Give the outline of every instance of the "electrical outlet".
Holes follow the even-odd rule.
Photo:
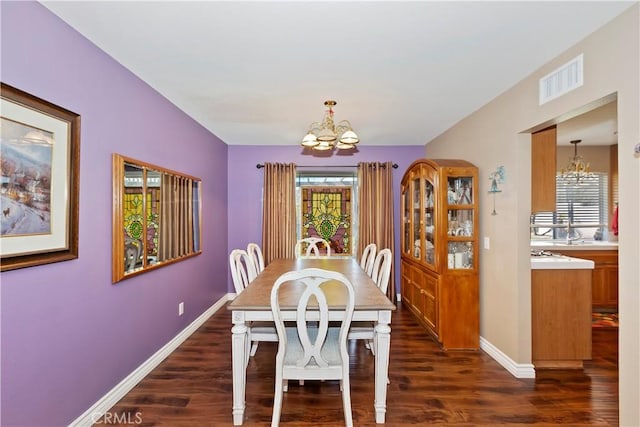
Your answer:
[[[488,237],[484,237],[484,249],[489,250],[490,248],[490,238]]]
[[[178,308],[178,312],[179,316],[183,315],[184,313],[184,302],[180,302]]]

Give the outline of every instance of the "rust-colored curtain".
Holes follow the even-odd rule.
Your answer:
[[[358,203],[359,209],[358,260],[362,256],[362,252],[368,244],[373,243],[377,245],[378,251],[385,248],[390,248],[395,258],[394,237],[393,195],[392,162],[379,163],[375,162],[360,162],[358,166]],[[396,297],[394,266],[392,262],[391,275],[387,295],[390,300],[395,303]]]
[[[263,209],[262,232],[262,246],[265,265],[278,258],[293,258],[296,241],[296,205],[295,194],[296,166],[292,163],[287,164],[279,163],[265,163],[264,171]]]
[[[193,207],[190,202],[193,196],[193,189],[192,180],[184,177],[176,176],[164,173],[162,175],[161,196],[161,200],[159,256],[159,261],[180,257],[190,253],[193,247]]]

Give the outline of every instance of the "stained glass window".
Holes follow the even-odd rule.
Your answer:
[[[126,188],[124,196],[124,226],[127,237],[140,242],[145,238],[143,216],[142,218],[143,206],[143,199],[140,189],[132,188]],[[147,203],[149,215],[146,219],[147,231],[146,235],[148,256],[157,256],[158,238],[158,232],[157,234],[159,215],[158,211],[159,195],[159,189],[149,189],[147,195]]]
[[[302,213],[302,237],[320,237],[330,242],[333,253],[351,253],[352,244],[351,233],[352,226],[351,221],[351,187],[304,187],[302,191],[302,201],[301,205]]]
[[[331,244],[332,254],[353,255],[354,250],[357,246],[357,220],[358,216],[357,205],[357,174],[347,167],[341,171],[330,171],[309,166],[309,170],[298,170],[296,179],[297,217],[297,238],[318,237],[325,239]]]

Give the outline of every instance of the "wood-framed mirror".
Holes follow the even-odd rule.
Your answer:
[[[201,253],[201,179],[114,153],[112,168],[113,181],[112,244],[112,282],[116,283],[124,279],[138,275],[144,272],[177,262]]]

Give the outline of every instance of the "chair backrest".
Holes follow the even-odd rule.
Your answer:
[[[386,248],[378,252],[376,256],[371,277],[378,286],[383,293],[386,294],[389,282],[392,262],[392,253],[390,249]]]
[[[135,269],[138,262],[142,262],[141,256],[142,250],[142,240],[132,238],[128,236],[125,236],[125,251],[124,249],[125,260],[126,272],[132,271]]]
[[[371,277],[376,256],[377,246],[375,243],[371,243],[365,247],[363,251],[360,263],[361,268]]]
[[[230,253],[229,260],[233,283],[237,294],[239,294],[245,289],[248,284],[254,280],[257,274],[250,258],[246,251],[241,249],[235,249]]]
[[[300,369],[309,368],[314,369],[332,367],[340,367],[348,373],[349,356],[347,350],[347,337],[354,310],[354,288],[351,282],[341,273],[333,271],[315,268],[309,268],[285,273],[275,281],[271,293],[271,306],[279,341],[276,363],[279,365],[283,363],[288,344],[286,331],[280,308],[279,297],[281,285],[288,282],[296,281],[296,294],[300,295],[297,302],[296,319],[296,331],[302,348],[302,352],[293,363],[286,362],[288,366],[294,365]],[[329,332],[329,308],[323,284],[331,281],[331,293],[336,293],[335,283],[339,283],[345,289],[346,297],[344,317],[338,321],[332,320],[332,326],[340,323],[338,342],[340,361],[333,360],[327,360],[322,356],[321,351]],[[312,312],[315,316],[310,317],[308,312]],[[303,286],[301,293],[298,286]]]
[[[247,247],[247,252],[250,258],[254,265],[255,269],[258,274],[263,271],[265,267],[263,254],[261,248],[258,244],[254,243],[249,243]]]
[[[320,246],[324,246],[326,250],[326,255],[329,256],[331,255],[331,248],[329,242],[321,238],[317,237],[309,237],[298,240],[295,246],[294,251],[296,258],[300,257],[302,254],[301,252],[304,248],[304,244],[306,246],[305,256],[317,256],[321,255],[320,249],[321,250]]]

